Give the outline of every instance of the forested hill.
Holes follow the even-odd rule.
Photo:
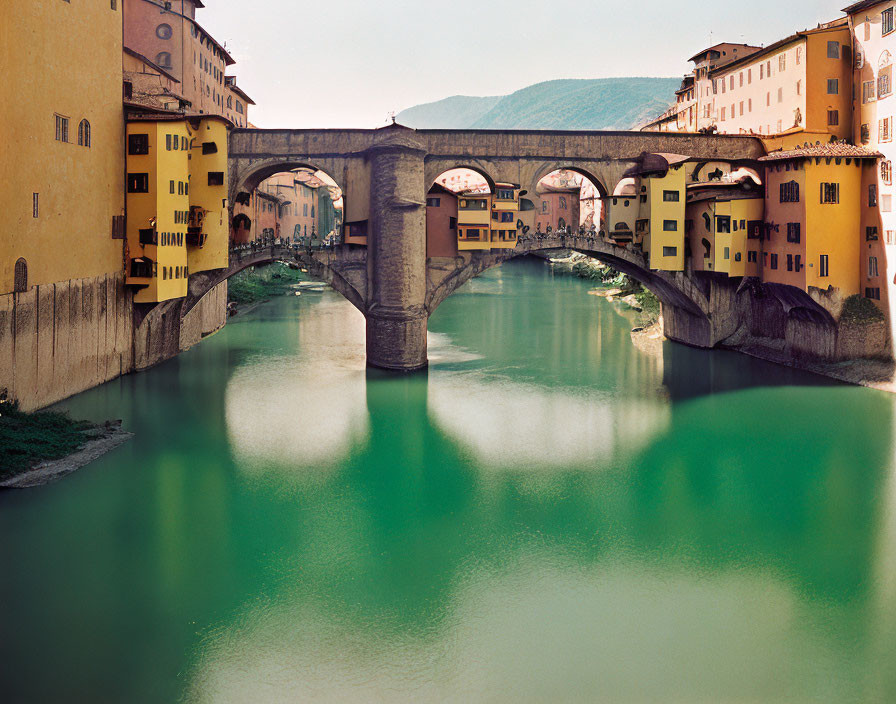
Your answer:
[[[545,129],[568,130],[623,130],[632,129],[657,116],[670,106],[680,82],[679,78],[613,78],[609,79],[562,79],[535,84],[506,96],[486,97],[456,96],[403,110],[396,118],[400,124],[419,129]]]

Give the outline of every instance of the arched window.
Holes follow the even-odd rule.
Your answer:
[[[78,132],[78,144],[89,148],[91,145],[91,127],[89,122],[85,119],[80,122]]]
[[[160,39],[167,40],[171,38],[173,34],[173,31],[170,25],[163,23],[158,26],[156,32],[157,35]]]
[[[160,52],[156,58],[156,64],[161,67],[166,69],[172,67],[171,58],[171,54],[168,52]]]
[[[24,258],[21,258],[16,261],[14,269],[14,293],[22,293],[28,291],[28,282],[27,263]]]

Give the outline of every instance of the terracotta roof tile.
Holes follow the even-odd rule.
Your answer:
[[[862,147],[840,142],[832,142],[823,144],[806,144],[801,147],[783,151],[773,152],[759,159],[764,162],[785,160],[797,158],[810,158],[814,157],[823,158],[880,158],[882,154]]]

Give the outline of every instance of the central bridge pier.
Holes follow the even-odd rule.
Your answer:
[[[426,308],[427,269],[426,234],[426,193],[424,169],[425,146],[405,131],[384,131],[379,138],[368,150],[371,177],[368,249],[368,301],[365,312],[368,365],[384,369],[399,371],[415,371],[427,367],[427,326],[429,313]]]

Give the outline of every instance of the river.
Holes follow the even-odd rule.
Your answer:
[[[60,404],[78,418],[122,418],[136,439],[57,484],[34,491],[0,493],[0,700],[7,702],[531,702],[896,702],[896,493],[893,396],[843,385],[732,353],[700,351],[666,342],[654,355],[631,344],[632,319],[606,300],[587,295],[589,282],[553,273],[542,261],[522,260],[488,272],[448,299],[430,320],[430,372],[400,379],[364,370],[364,318],[333,291],[278,298],[239,318],[192,350],[146,373],[122,378]]]

